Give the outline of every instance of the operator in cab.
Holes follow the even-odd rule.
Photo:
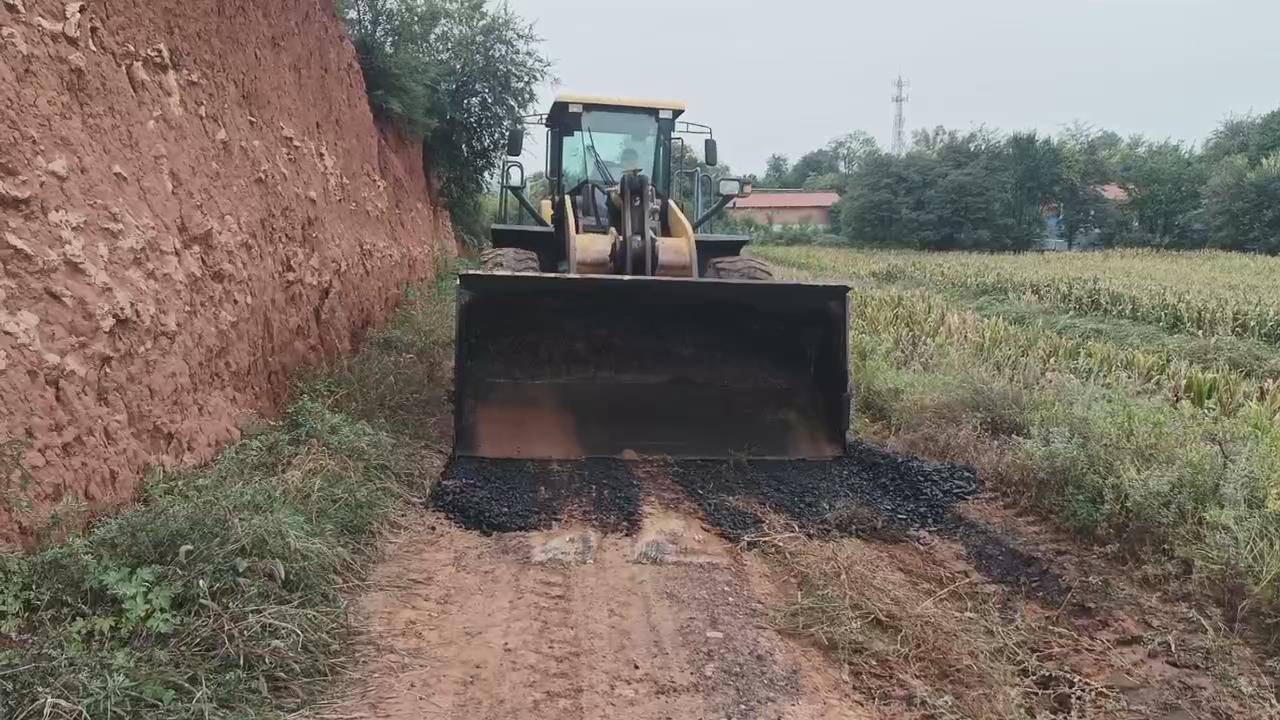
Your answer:
[[[620,163],[624,172],[630,172],[643,169],[638,151],[633,148],[628,147],[623,150],[620,157]]]

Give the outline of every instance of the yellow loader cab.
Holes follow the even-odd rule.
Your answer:
[[[705,135],[706,164],[717,165],[717,148],[709,127],[681,121],[682,103],[568,95],[557,98],[548,113],[528,119],[546,129],[549,200],[536,208],[525,193],[523,166],[514,158],[504,168],[502,215],[514,199],[524,223],[494,225],[480,272],[460,273],[455,381],[455,454],[466,456],[549,459],[618,456],[830,458],[845,453],[849,416],[847,285],[777,282],[769,265],[741,254],[750,238],[697,233],[734,198],[748,195],[751,187],[739,178],[693,178],[700,188],[709,180],[717,200],[690,219],[671,197],[675,174],[691,171],[673,164],[673,147],[689,135]],[[525,131],[521,127],[510,135],[508,156],[519,158]]]

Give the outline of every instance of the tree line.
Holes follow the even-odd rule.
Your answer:
[[[1105,246],[1146,246],[1170,248],[1214,248],[1280,253],[1280,110],[1224,120],[1201,147],[1171,140],[1153,140],[1075,124],[1052,136],[1031,132],[1003,133],[984,128],[963,132],[942,127],[915,131],[909,151],[902,155],[887,154],[866,132],[845,135],[791,162],[783,155],[771,155],[757,186],[838,191],[842,196],[834,211],[834,230],[851,242],[943,250],[1026,250],[1046,236],[1046,217],[1058,218],[1062,238],[1070,245],[1086,238]]]

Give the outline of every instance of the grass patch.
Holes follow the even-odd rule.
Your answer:
[[[360,353],[339,363],[325,373],[305,378],[300,384],[302,394],[322,400],[328,407],[429,444],[434,449],[445,453],[451,445],[452,425],[445,392],[452,387],[453,344],[455,316],[455,272],[446,272],[432,284],[411,288],[406,294],[395,316],[382,331],[370,338]]]
[[[433,455],[427,439],[436,426],[415,416],[412,409],[442,406],[452,340],[451,273],[438,284],[410,293],[400,315],[355,358],[327,374],[301,382],[283,418],[250,431],[209,466],[189,471],[157,473],[146,482],[138,504],[81,534],[30,555],[0,555],[0,718],[223,718],[280,717],[324,691],[344,668],[353,620],[345,595],[360,581],[376,549],[379,532],[429,488]]]

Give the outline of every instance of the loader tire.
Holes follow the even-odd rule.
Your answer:
[[[494,248],[481,253],[480,260],[482,269],[486,271],[530,273],[537,273],[541,271],[539,257],[534,251],[516,248]]]
[[[756,258],[743,256],[713,258],[708,262],[704,278],[763,281],[769,281],[774,279],[774,273],[772,267],[766,263]]]

